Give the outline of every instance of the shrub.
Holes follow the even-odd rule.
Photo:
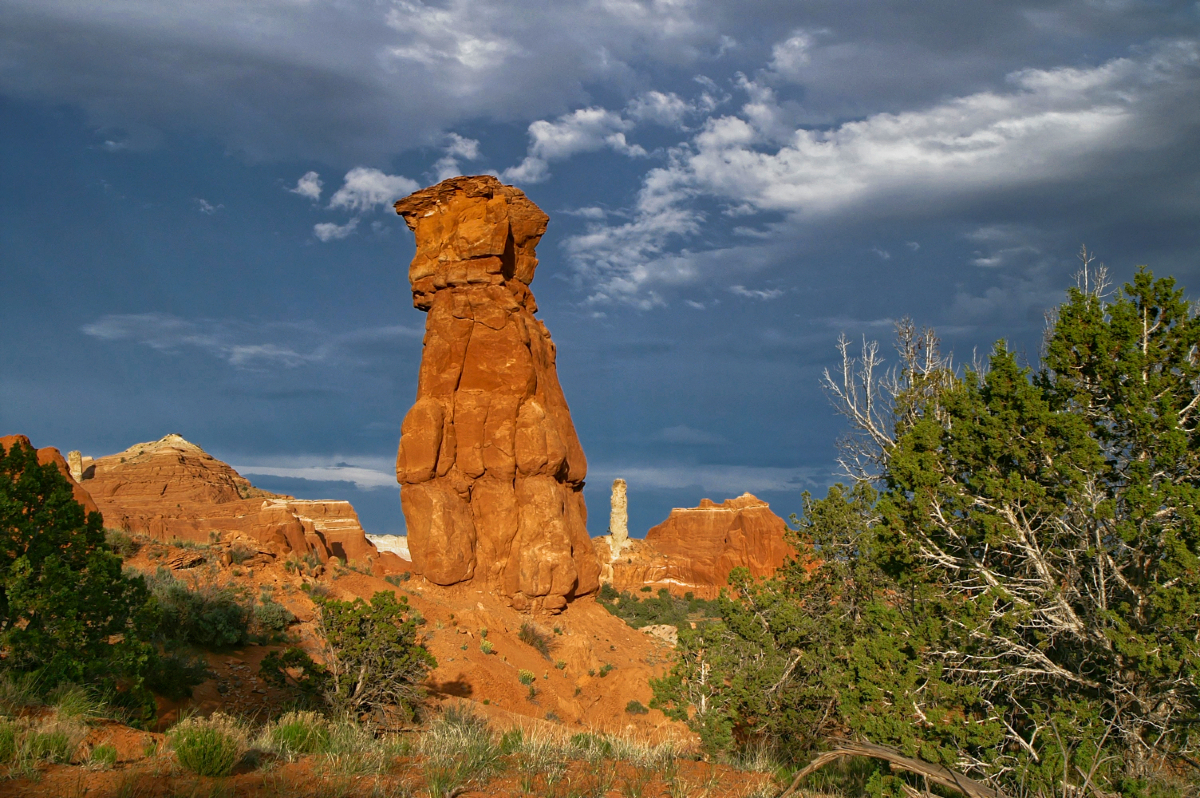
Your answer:
[[[282,632],[296,620],[295,616],[283,605],[267,597],[263,597],[254,609],[255,622],[260,629],[278,634]]]
[[[121,558],[106,543],[100,513],[87,513],[74,499],[71,482],[51,463],[39,465],[36,452],[18,440],[7,451],[0,445],[0,670],[15,674],[36,673],[40,690],[48,690],[61,683],[90,684],[106,692],[121,686],[124,700],[143,714],[153,713],[153,701],[142,684],[155,654],[148,640],[152,623],[152,605],[143,580],[123,574]]]
[[[104,534],[106,543],[111,550],[123,559],[127,559],[138,553],[142,544],[125,531],[116,529],[104,528]]]
[[[89,759],[89,765],[102,769],[110,769],[116,764],[118,757],[118,752],[114,745],[108,744],[101,744],[92,749]]]
[[[167,736],[181,766],[197,775],[211,777],[228,776],[241,759],[247,747],[246,735],[242,728],[233,718],[217,713],[206,719],[189,718],[176,725]]]
[[[207,649],[221,649],[249,643],[251,612],[244,598],[231,588],[208,584],[197,584],[190,587],[178,579],[166,569],[161,567],[148,580],[149,586],[159,605],[158,639],[169,649],[189,644]]]
[[[318,609],[317,628],[323,640],[323,664],[317,664],[300,648],[269,654],[262,662],[261,673],[268,681],[279,686],[292,685],[311,697],[318,697],[334,711],[355,716],[370,714],[382,720],[396,711],[407,721],[413,718],[417,702],[422,694],[419,686],[429,669],[436,667],[436,660],[417,639],[416,630],[420,618],[410,611],[406,597],[380,591],[368,603],[359,598],[351,602],[320,598],[314,599]]]
[[[256,555],[256,551],[239,542],[232,544],[229,550],[229,554],[231,562],[236,565],[241,565],[247,560]]]
[[[605,663],[599,670],[599,675],[601,678],[605,677],[614,669],[613,665],[609,663]]]
[[[323,752],[330,746],[330,729],[328,721],[322,716],[314,712],[291,712],[282,717],[268,728],[267,736],[273,749],[287,756],[292,756]]]
[[[483,640],[480,644],[480,649],[485,655],[494,654],[494,646],[492,642],[487,640]]]
[[[550,638],[533,624],[528,622],[524,622],[521,627],[518,634],[518,639],[536,650],[546,659],[550,659],[551,643]]]
[[[625,711],[630,714],[636,714],[643,715],[648,713],[649,709],[640,702],[636,700],[630,700],[625,707]]]
[[[156,694],[172,700],[178,700],[191,697],[193,687],[201,683],[210,676],[207,663],[202,657],[188,655],[183,652],[174,651],[166,653],[157,658],[152,670],[147,674],[146,686]]]
[[[527,686],[532,685],[535,679],[535,674],[529,670],[521,669],[518,673],[518,681],[523,685]]]

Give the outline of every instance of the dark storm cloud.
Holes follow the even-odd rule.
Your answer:
[[[444,129],[470,119],[520,121],[565,109],[585,99],[584,82],[631,83],[633,59],[677,63],[695,62],[715,38],[711,23],[685,5],[637,2],[508,4],[455,0],[444,5],[405,0],[377,3],[216,2],[184,5],[135,0],[86,5],[64,0],[9,1],[2,7],[0,87],[21,96],[76,103],[87,109],[95,123],[130,136],[134,146],[153,139],[154,129],[200,129],[257,158],[379,159],[409,147],[436,144]]]

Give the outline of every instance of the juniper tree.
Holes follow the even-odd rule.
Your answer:
[[[798,746],[825,732],[852,734],[971,771],[1015,791],[1048,794],[1090,787],[1133,792],[1146,777],[1195,760],[1200,720],[1200,494],[1200,447],[1196,424],[1200,401],[1200,323],[1173,281],[1142,271],[1111,301],[1092,285],[1073,289],[1051,320],[1040,370],[1023,369],[1001,341],[985,363],[958,372],[938,353],[935,335],[900,326],[900,368],[885,374],[871,344],[856,364],[843,346],[843,374],[827,384],[858,434],[845,449],[860,483],[853,491],[835,487],[823,501],[806,500],[799,530],[820,561],[793,564],[765,584],[737,583],[737,598],[723,602],[723,623],[700,634],[682,634],[679,665],[656,689],[656,701],[716,740],[763,735]]]
[[[18,441],[5,451],[0,445],[0,671],[33,674],[43,690],[68,681],[118,692],[120,698],[151,714],[154,705],[143,683],[155,660],[155,651],[147,641],[155,610],[142,579],[124,576],[121,559],[106,544],[99,512],[88,513],[75,501],[70,483],[52,464],[39,464],[34,450]]]

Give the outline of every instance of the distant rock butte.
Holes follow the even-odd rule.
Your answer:
[[[66,477],[71,483],[75,500],[84,507],[85,511],[89,513],[100,510],[87,490],[83,488],[73,476],[70,467],[58,449],[53,447],[45,447],[36,450],[38,462],[42,464],[53,463],[62,475]],[[6,452],[17,442],[33,449],[32,443],[25,435],[16,435],[0,436],[0,443]]]
[[[597,555],[605,565],[603,579],[620,591],[638,591],[641,587],[666,588],[678,596],[690,591],[700,598],[714,598],[726,584],[733,568],[745,567],[756,577],[771,576],[795,551],[785,538],[786,522],[770,510],[768,503],[747,493],[719,504],[704,498],[698,507],[673,509],[665,521],[649,530],[644,540],[628,539],[619,554],[612,551],[609,537],[596,538]]]
[[[388,563],[393,555],[382,558],[367,538],[349,501],[309,501],[259,490],[231,467],[174,433],[157,441],[137,444],[122,452],[96,459],[83,483],[104,515],[106,526],[161,539],[209,542],[213,534],[249,537],[279,555],[313,553],[323,561],[335,556],[345,561]]]
[[[519,190],[488,176],[451,178],[396,202],[395,208],[416,236],[416,253],[409,269],[415,307],[428,313],[416,402],[404,419],[396,465],[414,570],[439,585],[481,580],[520,609],[562,610],[570,598],[596,590],[600,567],[588,536],[583,492],[586,464],[555,369],[555,347],[544,324],[533,316],[538,308],[529,287],[538,264],[535,249],[549,218]]]

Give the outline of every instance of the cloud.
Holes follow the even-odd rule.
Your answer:
[[[291,192],[307,198],[315,202],[319,200],[322,191],[323,183],[320,179],[319,174],[315,171],[309,171],[299,178],[295,187],[287,190]]]
[[[80,331],[89,336],[104,341],[128,341],[149,347],[165,354],[178,355],[188,349],[197,350],[244,370],[290,369],[306,365],[328,362],[347,363],[347,353],[356,347],[380,341],[420,337],[422,330],[397,325],[351,330],[338,334],[329,334],[310,324],[283,323],[251,324],[239,321],[207,319],[187,320],[169,314],[152,312],[141,314],[110,314],[82,326]]]
[[[328,207],[332,209],[341,209],[360,212],[366,212],[380,205],[386,205],[421,188],[418,183],[404,176],[388,175],[378,169],[359,166],[346,173],[343,184],[331,198]]]
[[[218,3],[181,4],[147,0],[120,0],[99,4],[60,0],[10,0],[0,32],[0,92],[45,102],[75,104],[99,130],[196,130],[256,159],[319,158],[332,163],[380,161],[407,147],[435,145],[447,129],[480,119],[510,124],[548,117],[587,99],[587,86],[624,84],[640,65],[659,64],[687,70],[720,44],[719,22],[703,0],[533,0],[516,13],[503,0],[382,0],[378,2],[222,0]]]
[[[948,202],[1069,179],[1085,179],[1116,153],[1163,146],[1178,133],[1176,124],[1163,124],[1174,100],[1200,95],[1200,47],[1192,41],[1160,46],[1143,58],[1117,58],[1094,68],[1025,69],[1008,76],[1009,89],[978,92],[914,111],[876,114],[829,129],[797,129],[777,148],[770,147],[780,117],[760,90],[742,110],[742,115],[711,118],[673,165],[674,179],[702,193],[811,220],[846,213],[869,204],[890,212],[910,211],[914,195],[922,197],[921,209],[934,210]],[[1188,127],[1200,126],[1200,112],[1191,112]]]
[[[694,276],[694,266],[686,254],[666,255],[663,250],[672,238],[691,236],[699,231],[704,214],[682,205],[683,197],[669,190],[664,191],[652,178],[663,170],[653,170],[640,192],[633,220],[619,225],[589,224],[585,233],[570,237],[563,244],[577,273],[590,289],[589,302],[621,301],[645,310],[663,304],[663,299],[647,287],[655,283],[678,284],[691,282]]]
[[[313,230],[314,234],[320,241],[325,242],[342,239],[347,237],[353,233],[358,225],[359,220],[357,217],[351,219],[346,223],[342,225],[329,222],[315,223]]]
[[[781,289],[748,289],[741,285],[734,285],[729,288],[729,292],[742,297],[763,300],[769,300],[777,298],[783,295],[784,291]]]
[[[1027,191],[1092,185],[1097,179],[1142,181],[1149,152],[1162,160],[1200,132],[1200,44],[1189,40],[1157,44],[1133,57],[1115,58],[1091,68],[1064,67],[1019,70],[1008,75],[1004,88],[980,91],[901,113],[878,113],[831,127],[794,127],[783,133],[789,114],[769,89],[745,77],[738,82],[749,98],[738,113],[709,118],[690,139],[668,150],[668,165],[649,170],[628,221],[595,224],[565,244],[592,301],[620,301],[644,308],[666,304],[655,283],[683,285],[707,278],[712,272],[698,266],[707,253],[685,249],[701,229],[703,203],[715,200],[737,215],[768,213],[783,215],[775,235],[791,238],[820,224],[892,218],[927,219],[983,207],[1001,197]]]
[[[626,479],[630,490],[701,488],[712,497],[734,497],[744,492],[759,494],[773,492],[794,492],[802,490],[815,490],[824,486],[836,467],[762,467],[739,465],[705,465],[665,463],[653,466],[600,463],[590,465],[589,474],[595,482],[606,482],[618,478]]]
[[[529,142],[528,154],[522,163],[503,172],[504,179],[520,182],[539,182],[549,177],[548,166],[549,161],[564,159],[576,154],[609,148],[619,153],[634,157],[647,155],[641,146],[627,142],[625,134],[634,127],[634,123],[623,118],[621,114],[603,108],[589,107],[559,117],[554,121],[538,120],[528,126]]]
[[[440,182],[448,178],[458,176],[462,174],[458,159],[474,160],[480,157],[478,140],[463,137],[452,132],[447,135],[447,142],[444,149],[446,154],[434,163],[433,170],[435,182]]]
[[[653,440],[665,443],[681,445],[695,445],[702,446],[723,444],[727,442],[722,436],[684,425],[679,425],[665,428],[652,436]]]
[[[630,118],[639,122],[649,122],[665,126],[679,126],[686,115],[695,111],[696,106],[684,100],[673,92],[649,91],[635,97],[627,106],[625,112]]]
[[[224,208],[223,204],[214,205],[202,198],[195,198],[198,210],[205,215],[213,215],[219,210]]]
[[[474,160],[480,157],[480,153],[479,149],[480,143],[478,140],[467,138],[452,132],[447,134],[447,139],[446,152],[448,156],[455,157],[460,157],[469,160]]]
[[[353,483],[358,489],[397,488],[396,473],[348,465],[285,467],[277,467],[240,464],[231,464],[235,471],[243,475],[267,476],[327,482],[344,482]]]
[[[812,33],[802,30],[797,30],[788,39],[773,46],[772,51],[772,59],[768,65],[768,69],[785,77],[798,80],[803,74],[803,68],[811,62],[811,52],[814,42]]]

